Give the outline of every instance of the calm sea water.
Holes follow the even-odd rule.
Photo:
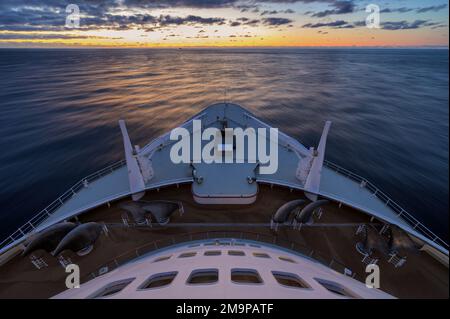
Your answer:
[[[0,238],[7,235],[84,176],[122,158],[123,154],[120,132],[117,121],[125,118],[133,141],[142,145],[179,124],[211,103],[225,100],[239,103],[272,125],[297,138],[307,146],[317,145],[325,119],[333,121],[327,145],[327,158],[371,180],[437,233],[448,239],[449,212],[448,199],[449,93],[448,50],[378,49],[321,49],[115,50],[19,50],[3,49],[0,53]]]

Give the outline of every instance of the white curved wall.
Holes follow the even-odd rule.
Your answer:
[[[165,249],[155,253],[147,255],[83,284],[80,288],[67,290],[53,298],[90,298],[105,287],[114,282],[128,279],[134,279],[122,291],[104,298],[178,298],[182,299],[189,298],[216,298],[220,299],[235,298],[253,298],[257,299],[278,298],[347,298],[326,290],[318,281],[323,280],[335,283],[342,287],[356,298],[393,298],[380,290],[367,288],[364,284],[331,269],[306,257],[259,243],[246,241],[222,240],[211,246],[212,240],[192,243]],[[219,274],[218,282],[213,284],[190,285],[186,282],[192,272],[200,269],[217,269]],[[252,284],[232,283],[231,278],[231,271],[235,268],[256,270],[264,283]],[[177,272],[175,279],[168,285],[163,287],[143,290],[137,289],[151,276],[168,272]],[[284,286],[278,283],[272,273],[274,271],[296,275],[311,288],[296,288]],[[221,256],[205,256],[204,252],[221,250]],[[246,256],[232,256],[228,255],[229,250],[242,251]],[[196,253],[194,257],[179,258],[179,255],[188,252]],[[255,257],[253,253],[266,253],[270,258]],[[155,262],[160,257],[171,257],[168,259]],[[280,257],[290,259],[291,261],[281,260]]]

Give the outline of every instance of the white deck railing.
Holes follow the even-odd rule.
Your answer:
[[[78,191],[84,187],[86,182],[89,183],[94,181],[103,176],[107,175],[111,173],[115,170],[125,165],[125,159],[115,163],[98,171],[87,176],[79,181],[73,186],[54,201],[34,216],[31,219],[2,241],[0,243],[0,249],[9,245],[20,239],[26,235],[30,233],[40,224],[49,217],[59,208],[67,201],[73,197]]]
[[[246,231],[228,231],[211,230],[189,233],[182,233],[150,242],[121,254],[103,264],[92,272],[83,275],[81,279],[85,282],[107,272],[109,272],[126,263],[146,255],[175,245],[199,242],[220,245],[226,244],[233,245],[242,241],[251,241],[257,244],[275,245],[278,249],[282,248],[302,255],[302,257],[311,259],[324,265],[340,273],[349,275],[345,271],[351,270],[340,261],[328,254],[315,250],[304,244],[281,238],[276,235]],[[362,281],[364,277],[358,278],[356,273],[352,271],[351,277],[356,279]],[[144,228],[150,226],[144,226],[130,225],[130,227],[135,227]]]
[[[427,238],[448,250],[449,244],[434,233],[409,213],[373,184],[366,179],[356,174],[329,161],[324,160],[324,163],[327,167],[359,183],[373,193],[373,195],[377,197],[396,213],[398,217],[405,221],[408,224],[415,230]]]
[[[33,217],[9,236],[0,242],[0,249],[9,245],[22,238],[33,231],[36,227],[49,217],[67,201],[73,197],[77,192],[84,187],[85,182],[91,182],[101,177],[111,173],[115,170],[125,165],[125,159],[113,164],[83,178],[49,205]],[[435,234],[395,202],[387,195],[366,179],[356,174],[333,163],[325,160],[324,164],[329,168],[359,183],[361,183],[389,207],[403,220],[409,224],[412,228],[427,238],[448,250],[449,244]]]

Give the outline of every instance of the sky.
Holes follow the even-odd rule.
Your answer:
[[[104,1],[88,0],[0,0],[0,47],[259,47],[326,46],[370,46],[421,47],[438,46],[448,47],[448,2],[444,0],[235,0],[166,0],[156,1],[134,0],[108,0]],[[372,12],[366,12],[367,5],[376,5],[379,12],[379,26],[372,29],[367,26],[366,19]],[[78,20],[76,14],[76,7],[79,11]]]

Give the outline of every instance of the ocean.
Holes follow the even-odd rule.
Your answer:
[[[143,146],[153,138],[168,131],[213,102],[228,101],[240,104],[273,126],[294,137],[308,147],[317,145],[326,119],[333,122],[328,138],[326,158],[370,180],[431,229],[448,241],[449,209],[448,195],[449,155],[449,94],[448,49],[390,49],[330,48],[274,49],[0,49],[0,239],[4,238],[83,177],[124,157],[118,119],[125,119],[133,143]]]

